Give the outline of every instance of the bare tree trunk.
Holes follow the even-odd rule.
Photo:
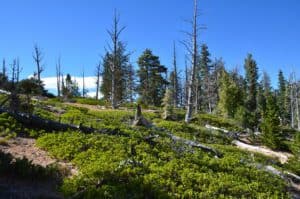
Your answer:
[[[112,109],[116,109],[117,107],[116,99],[115,92],[115,87],[116,89],[115,82],[115,75],[112,75],[112,81],[111,96],[111,103]]]
[[[37,68],[37,74],[38,82],[39,86],[42,86],[41,81],[41,74],[44,70],[44,68],[41,62],[42,62],[43,58],[43,55],[41,50],[38,46],[37,43],[34,47],[34,49],[33,58],[36,64]]]
[[[7,73],[6,75],[6,63],[4,58],[3,60],[2,71],[3,77],[6,77]]]
[[[174,41],[173,59],[174,75],[174,79],[173,84],[174,82],[173,89],[173,106],[176,107],[178,106],[178,80],[177,65],[176,50],[176,46]]]
[[[185,83],[184,98],[184,104],[185,108],[187,106],[188,92],[189,76],[187,61],[186,59],[185,61]]]
[[[200,101],[199,103],[200,100],[199,99],[200,96],[199,95],[199,85],[198,87],[199,83],[198,79],[196,79],[195,82],[195,114],[197,114],[198,113]]]
[[[299,97],[298,85],[295,72],[293,72],[290,79],[291,79],[291,87],[292,85],[291,94],[291,104],[292,118],[292,126],[295,126],[295,119],[293,118],[296,118],[297,124],[297,129],[300,130],[300,120]],[[295,111],[295,114],[292,112]]]
[[[299,105],[299,100],[298,87],[296,82],[295,88],[295,92],[296,90],[295,95],[296,109],[297,124],[297,127],[299,131],[300,129],[300,120]]]
[[[13,112],[18,111],[19,107],[19,102],[18,89],[16,87],[16,83],[17,73],[19,73],[18,69],[17,68],[17,61],[18,60],[14,59],[12,65],[11,64],[12,78],[11,76],[12,81],[12,85],[10,97],[10,110]]]
[[[61,72],[61,96],[64,97],[65,97],[65,86],[63,74]]]
[[[108,31],[113,43],[113,55],[112,59],[113,59],[110,64],[111,76],[112,81],[111,86],[111,103],[112,109],[116,109],[117,108],[116,89],[116,74],[118,67],[118,56],[117,52],[119,43],[119,37],[122,32],[125,28],[126,27],[121,27],[119,30],[119,16],[117,16],[117,12],[115,10],[115,13],[113,27],[112,31]]]
[[[295,127],[294,114],[294,97],[293,92],[294,86],[293,88],[293,83],[294,82],[290,81],[290,98],[291,114],[291,128],[294,128]]]
[[[83,82],[82,89],[82,97],[84,98],[86,93],[85,84],[85,74],[84,69],[83,67],[82,80],[82,84]]]
[[[193,89],[195,82],[195,69],[196,71],[198,49],[197,42],[197,18],[198,14],[197,7],[197,0],[194,0],[194,9],[193,28],[193,41],[192,60],[192,64],[191,77],[189,81],[188,90],[188,94],[187,109],[185,117],[185,122],[188,123],[189,123],[192,117],[193,107]]]
[[[99,96],[100,82],[101,68],[101,63],[99,63],[96,67],[96,78],[97,76],[96,85],[96,100],[100,99],[99,98]]]
[[[21,70],[19,60],[19,58],[17,58],[16,63],[16,82],[18,85],[19,81],[19,77]]]
[[[56,65],[56,69],[57,83],[57,96],[60,97],[61,95],[61,59],[59,56],[58,61]]]

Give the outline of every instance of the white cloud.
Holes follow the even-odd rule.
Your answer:
[[[93,98],[96,96],[96,92],[92,91],[90,92],[89,93],[88,91],[87,96]],[[103,97],[103,96],[99,91],[98,96],[99,94],[99,98]]]
[[[86,77],[85,78],[85,87],[88,91],[87,95],[91,97],[94,97],[96,94],[96,76],[88,76]],[[45,89],[50,90],[48,91],[55,93],[56,95],[57,84],[56,80],[57,81],[56,77],[44,77],[46,78],[42,78],[42,80],[45,86]],[[80,90],[82,89],[83,81],[82,82],[82,77],[78,76],[71,76],[72,80],[76,80],[76,81],[78,84]],[[101,78],[100,81],[101,83]],[[65,79],[65,76],[64,77]]]
[[[46,89],[55,89],[57,88],[57,84],[56,80],[57,81],[56,77],[45,77],[47,78],[42,78],[42,80],[44,84]]]

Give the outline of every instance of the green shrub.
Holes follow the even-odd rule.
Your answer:
[[[284,182],[280,179],[250,166],[253,161],[253,157],[246,152],[242,152],[233,147],[229,147],[219,146],[218,148],[225,154],[223,158],[218,159],[214,158],[205,152],[195,149],[189,149],[180,144],[176,145],[169,139],[163,136],[155,140],[155,144],[153,145],[143,141],[142,137],[133,137],[129,138],[95,134],[87,135],[71,133],[47,134],[37,140],[38,145],[46,149],[53,155],[57,157],[69,160],[76,164],[80,170],[80,175],[71,178],[65,179],[61,189],[66,197],[74,196],[79,190],[86,189],[77,198],[141,198],[145,197],[162,198],[181,198],[185,197],[206,198],[284,198],[288,197],[285,191]],[[189,127],[173,124],[167,124],[175,131],[187,131]],[[267,181],[271,183],[264,183]]]
[[[93,105],[97,105],[104,106],[108,104],[104,101],[106,100],[97,100],[93,98],[77,98],[76,97],[75,102],[81,104]]]
[[[236,121],[230,119],[218,117],[218,116],[210,114],[198,114],[193,120],[192,122],[199,125],[203,126],[207,124],[215,126],[220,128],[224,128],[228,130],[234,131],[238,131],[242,132],[243,130],[237,123]]]

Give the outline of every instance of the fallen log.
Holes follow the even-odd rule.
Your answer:
[[[167,136],[172,140],[175,142],[180,142],[191,147],[198,148],[203,150],[207,152],[213,153],[217,158],[221,158],[222,156],[222,154],[215,149],[211,147],[209,147],[207,146],[194,141],[185,139],[174,135],[170,133],[167,133]]]
[[[47,131],[66,131],[70,130],[74,131],[78,131],[89,134],[92,133],[98,133],[112,135],[116,135],[127,136],[127,137],[130,135],[121,132],[119,128],[113,129],[97,129],[89,127],[83,126],[82,124],[78,125],[67,124],[47,119],[45,119],[36,115],[19,112],[13,112],[3,108],[0,108],[0,113],[7,113],[16,119],[16,120],[24,125],[36,128],[43,129]]]
[[[213,126],[206,124],[205,127],[206,129],[218,131],[225,133],[227,136],[233,139],[239,139],[240,133],[236,132],[229,131],[229,130]]]
[[[282,164],[286,163],[289,159],[289,158],[293,156],[292,154],[285,152],[274,151],[270,149],[263,146],[256,146],[244,143],[244,142],[239,139],[240,135],[239,133],[231,132],[225,129],[220,128],[209,125],[204,126],[208,129],[220,131],[224,133],[228,136],[234,139],[232,142],[232,144],[236,145],[238,148],[252,152],[259,153],[270,157],[277,158]]]
[[[289,192],[291,193],[292,198],[297,199],[299,199],[300,197],[300,185],[299,181],[297,182],[300,178],[300,176],[297,175],[289,172],[287,171],[281,171],[273,167],[274,166],[266,165],[256,164],[255,167],[260,170],[263,170],[269,173],[279,177],[285,181],[288,185]]]
[[[265,147],[259,146],[250,145],[237,140],[234,140],[232,143],[238,147],[238,148],[243,149],[248,151],[262,154],[270,157],[277,158],[282,164],[286,163],[289,159],[289,158],[293,156],[294,155],[284,152],[277,152],[272,150]]]

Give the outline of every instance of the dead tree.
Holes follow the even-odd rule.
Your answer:
[[[291,121],[291,128],[294,128],[295,126],[295,124],[294,117],[295,119],[294,114],[294,107],[293,94],[294,96],[293,91],[293,83],[291,78],[289,83],[290,91],[290,104],[291,116],[290,114],[291,118],[290,117]]]
[[[86,97],[85,81],[85,72],[83,67],[82,78],[82,96],[83,98]]]
[[[300,116],[299,99],[299,87],[298,82],[297,82],[295,73],[293,72],[290,77],[290,95],[291,113],[291,127],[294,128],[295,128],[295,121],[297,121],[297,129],[300,130]]]
[[[198,15],[198,11],[197,0],[194,0],[194,13],[192,22],[192,29],[193,29],[192,33],[187,33],[187,34],[191,40],[192,41],[184,41],[183,43],[191,57],[191,61],[192,65],[190,77],[188,83],[188,91],[187,104],[187,108],[185,118],[185,123],[189,123],[192,117],[194,103],[193,102],[194,92],[195,78],[195,74],[198,61],[198,45],[197,41],[198,35],[198,30],[199,28],[197,24]]]
[[[57,96],[60,97],[61,95],[61,89],[62,91],[61,84],[61,59],[59,56],[56,66],[56,70],[57,86]]]
[[[99,62],[96,67],[96,73],[95,71],[96,75],[96,100],[100,99],[99,98],[100,83],[101,68],[101,63]]]
[[[19,98],[17,86],[17,82],[16,82],[20,72],[20,70],[17,65],[17,61],[18,60],[14,59],[12,64],[11,65],[11,89],[10,100],[10,104],[9,106],[11,111],[14,112],[18,111],[20,103]]]
[[[41,79],[41,74],[44,70],[44,67],[42,63],[43,59],[43,54],[41,50],[38,46],[37,43],[34,47],[33,58],[36,64],[37,70],[37,77],[39,86],[42,86]]]
[[[19,82],[19,78],[22,68],[20,68],[20,62],[18,57],[16,60],[16,75],[14,76],[16,76],[15,80],[16,78],[16,84],[20,83]]]
[[[66,95],[65,90],[66,90],[65,81],[63,73],[61,73],[61,96],[65,97],[65,93]]]
[[[189,76],[188,65],[187,61],[187,57],[185,57],[185,75],[184,90],[184,106],[187,106],[188,92],[188,88]]]
[[[116,83],[117,81],[116,74],[118,70],[119,66],[118,54],[118,50],[120,43],[120,35],[123,31],[125,28],[124,26],[120,28],[119,25],[120,18],[116,11],[115,12],[113,23],[113,27],[112,30],[109,30],[107,31],[110,36],[112,43],[112,48],[110,45],[109,47],[112,52],[112,58],[109,65],[110,66],[111,76],[111,103],[112,109],[116,109],[118,105],[116,93],[117,89],[115,88],[117,87]]]
[[[6,75],[6,64],[5,59],[3,59],[2,66],[2,73],[3,77],[6,77],[7,73]]]
[[[133,122],[133,126],[144,126],[149,128],[152,127],[152,124],[147,120],[143,117],[141,107],[138,103],[136,110],[135,117]]]
[[[300,114],[299,110],[300,112],[299,107],[299,91],[298,91],[299,89],[298,82],[297,82],[295,73],[293,73],[294,77],[294,81],[295,97],[296,114],[297,120],[297,129],[300,130]]]
[[[173,86],[172,84],[173,90],[173,106],[176,107],[178,106],[179,102],[179,83],[178,78],[177,65],[176,48],[175,42],[174,41],[173,48],[173,65],[174,69],[172,70],[174,70],[173,79],[174,77],[173,82]]]

